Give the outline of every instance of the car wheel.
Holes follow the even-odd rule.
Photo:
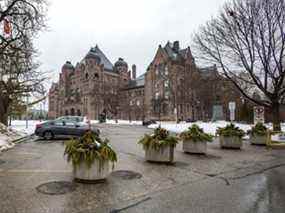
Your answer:
[[[50,140],[54,138],[54,134],[50,131],[46,131],[43,136],[45,140]]]

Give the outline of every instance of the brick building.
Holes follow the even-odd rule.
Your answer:
[[[159,46],[154,58],[148,67],[146,73],[137,77],[137,69],[135,65],[129,70],[128,64],[121,58],[113,65],[98,46],[92,48],[82,60],[74,66],[70,62],[66,62],[63,66],[60,74],[58,83],[53,83],[49,92],[49,117],[52,118],[65,115],[82,115],[87,116],[91,119],[98,119],[100,114],[106,113],[109,118],[115,118],[129,120],[149,120],[153,119],[170,120],[174,120],[178,119],[183,120],[188,118],[197,119],[211,119],[212,107],[217,102],[226,106],[228,100],[223,100],[225,96],[224,78],[219,75],[215,66],[203,68],[197,67],[190,48],[181,49],[178,40],[173,43],[169,42],[163,47]],[[231,98],[236,97],[231,94]]]

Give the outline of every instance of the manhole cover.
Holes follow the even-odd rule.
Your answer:
[[[65,194],[71,192],[72,192],[76,189],[76,185],[74,183],[70,182],[60,181],[56,181],[58,182],[52,182],[46,183],[41,185],[36,188],[38,192],[45,194],[52,195],[60,195]]]
[[[120,178],[124,180],[138,179],[142,177],[143,176],[139,173],[131,171],[125,170],[120,170],[112,172],[112,176]]]
[[[6,162],[0,159],[0,165],[5,163]]]

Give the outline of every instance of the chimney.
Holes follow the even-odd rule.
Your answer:
[[[173,46],[173,48],[175,52],[179,52],[180,48],[179,41],[174,41]]]
[[[136,64],[132,65],[132,78],[135,79],[136,79],[136,65],[134,65]]]

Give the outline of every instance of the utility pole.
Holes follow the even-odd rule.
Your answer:
[[[28,106],[29,100],[29,96],[27,93],[26,100],[26,129],[28,129]]]

